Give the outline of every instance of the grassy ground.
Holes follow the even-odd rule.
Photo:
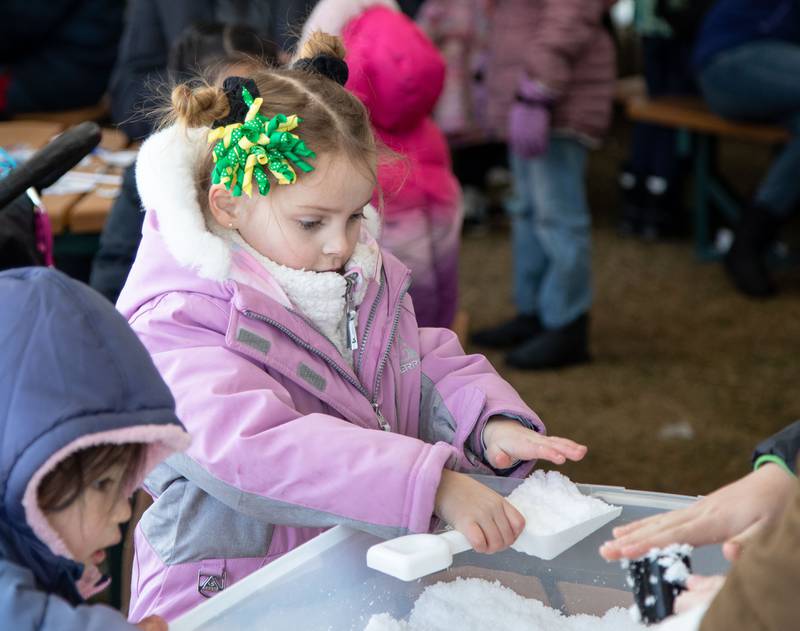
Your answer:
[[[534,374],[504,367],[501,353],[486,354],[546,422],[550,432],[585,442],[591,449],[583,463],[562,468],[576,481],[621,485],[632,488],[692,494],[706,493],[748,470],[751,449],[760,439],[800,417],[800,265],[777,270],[776,277],[783,291],[778,298],[763,303],[746,300],[731,289],[719,265],[696,262],[688,239],[669,243],[647,244],[618,236],[614,230],[616,198],[615,174],[626,144],[626,129],[619,127],[605,148],[593,154],[589,172],[589,190],[595,223],[593,265],[595,297],[591,325],[593,362],[585,366]],[[471,330],[496,323],[513,314],[510,285],[511,256],[507,227],[497,221],[491,229],[466,234],[462,247],[462,308],[469,312]],[[723,146],[722,167],[743,195],[750,194],[770,156],[766,149],[734,144]]]

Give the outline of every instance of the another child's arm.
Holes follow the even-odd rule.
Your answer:
[[[614,529],[614,540],[606,542],[599,551],[606,559],[633,558],[645,553],[652,547],[661,547],[674,543],[701,545],[724,542],[723,553],[731,561],[737,559],[747,541],[766,526],[778,520],[796,485],[796,464],[800,448],[800,420],[758,444],[752,458],[755,471],[717,490],[686,508],[646,518]]]
[[[137,627],[127,622],[120,612],[104,605],[85,605],[74,606],[59,596],[44,592],[37,587],[34,576],[28,569],[5,560],[0,560],[0,617],[3,621],[3,629],[24,629],[76,631],[136,631]],[[148,631],[166,631],[167,627],[162,621],[163,625],[142,627]]]

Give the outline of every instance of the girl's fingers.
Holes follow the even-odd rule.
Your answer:
[[[511,526],[515,536],[515,540],[522,532],[525,526],[525,518],[510,502],[506,501],[503,504],[503,508]]]
[[[513,529],[503,509],[501,508],[494,518],[494,522],[501,537],[501,541],[502,549],[508,548],[516,539]]]
[[[580,459],[588,452],[588,447],[584,445],[575,442],[569,439],[557,437],[546,437],[549,444],[569,457],[573,459]]]
[[[483,530],[476,522],[471,522],[462,533],[469,541],[475,551],[483,553],[487,550],[488,543]]]
[[[482,530],[487,544],[484,552],[489,553],[497,552],[503,548],[503,539],[497,525],[492,517],[489,517],[481,521],[480,526]]]
[[[490,461],[496,469],[504,469],[508,468],[513,464],[516,459],[511,456],[502,449],[497,449],[495,453],[489,458]]]
[[[693,520],[660,532],[649,532],[645,535],[633,534],[629,540],[619,541],[622,555],[628,558],[635,558],[646,553],[652,548],[658,548],[677,543],[689,543],[693,545],[698,545],[711,542],[704,539],[699,539],[695,521]]]

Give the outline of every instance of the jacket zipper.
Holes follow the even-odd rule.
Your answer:
[[[372,325],[377,312],[378,305],[382,297],[385,286],[383,269],[381,269],[381,274],[379,284],[379,289],[373,302],[364,330],[361,342],[361,347],[356,364],[356,373],[360,375],[364,351],[368,336],[371,330]]]
[[[250,310],[246,310],[243,312],[246,317],[263,322],[277,329],[295,342],[297,345],[320,358],[324,361],[365,397],[372,407],[381,430],[386,431],[391,431],[391,428],[382,413],[376,398],[371,398],[367,390],[335,361],[326,354],[313,346],[304,341],[296,335],[289,329],[277,321]]]
[[[353,273],[345,276],[346,286],[345,298],[346,304],[346,317],[347,343],[348,347],[352,352],[359,348],[357,333],[357,312],[354,303],[354,291],[356,283],[357,274]]]
[[[389,339],[384,352],[378,365],[373,390],[373,404],[379,419],[383,418],[379,405],[377,402],[384,369],[389,357],[396,335],[402,307],[402,301],[410,286],[410,280],[406,279],[398,298]]]

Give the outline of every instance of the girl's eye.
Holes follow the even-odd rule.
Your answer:
[[[363,219],[364,215],[363,211],[361,211],[350,216],[349,220],[351,221]]]
[[[92,485],[94,489],[98,491],[103,493],[108,491],[112,488],[113,482],[112,478],[102,478],[95,481]]]
[[[317,220],[311,221],[307,221],[299,220],[298,222],[303,230],[312,230],[319,226],[321,222]]]

